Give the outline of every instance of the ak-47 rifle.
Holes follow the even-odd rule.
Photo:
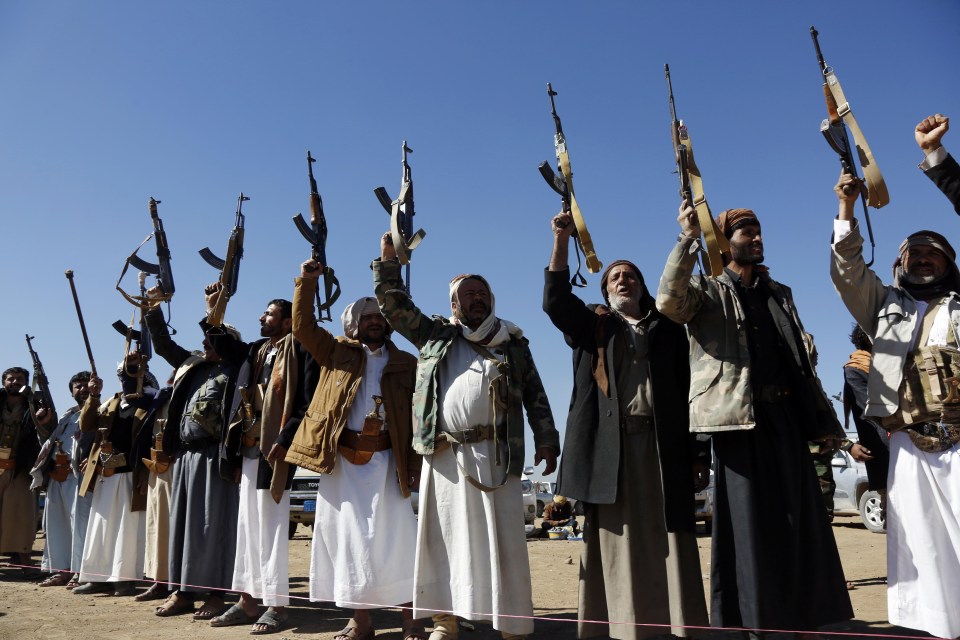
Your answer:
[[[171,266],[171,254],[162,221],[158,215],[157,205],[162,202],[151,197],[149,201],[149,210],[154,230],[134,251],[126,260],[117,287],[123,297],[136,306],[142,306],[148,302],[143,292],[140,296],[130,296],[120,288],[120,282],[130,265],[142,272],[156,276],[161,293],[159,297],[151,298],[149,302],[162,301],[169,301],[173,296],[175,289]],[[152,238],[155,240],[158,263],[155,264],[142,259],[137,254],[140,248]]]
[[[140,307],[140,314],[139,329],[134,328],[136,320],[136,310],[131,318],[129,325],[125,325],[120,319],[112,324],[113,328],[125,337],[124,360],[125,371],[126,375],[137,380],[136,392],[132,394],[126,394],[125,398],[130,399],[142,397],[144,376],[146,369],[146,364],[152,356],[152,346],[151,337],[145,319],[146,307]],[[127,358],[131,352],[131,344],[135,342],[134,350],[141,356],[136,371],[131,371],[128,367]],[[139,276],[140,296],[146,299],[146,272],[140,271]]]
[[[665,75],[668,88],[672,139],[680,185],[680,194],[696,211],[699,225],[705,240],[705,261],[711,276],[719,276],[723,271],[722,254],[729,252],[729,243],[714,220],[703,191],[702,178],[695,161],[692,146],[686,125],[677,118],[669,65],[665,63]]]
[[[325,299],[321,299],[319,288],[316,294],[317,311],[319,322],[331,320],[330,308],[339,297],[341,292],[339,282],[332,268],[328,266],[325,250],[328,232],[322,202],[312,170],[312,164],[316,161],[307,150],[308,173],[311,191],[310,196],[310,221],[309,226],[300,212],[292,218],[297,228],[311,246],[312,250],[312,259],[320,264],[323,272]]]
[[[33,364],[33,380],[34,392],[33,397],[36,405],[35,409],[45,408],[54,415],[54,420],[56,420],[56,412],[49,382],[37,352],[33,349],[31,341],[33,337],[26,334],[26,341]]]
[[[244,223],[246,218],[242,213],[243,202],[251,200],[241,192],[237,200],[235,225],[228,242],[227,252],[224,259],[219,258],[206,246],[198,252],[209,265],[220,271],[219,281],[222,287],[215,306],[208,312],[207,323],[212,327],[220,327],[223,323],[227,302],[237,291],[240,261],[243,255]]]
[[[843,172],[858,177],[847,129],[852,132],[858,158],[863,171],[866,190],[861,189],[861,200],[871,246],[871,260],[865,264],[870,267],[874,261],[875,245],[870,218],[868,212],[868,205],[878,209],[889,203],[889,195],[883,178],[863,134],[858,125],[833,69],[826,64],[820,48],[817,30],[811,25],[810,30],[823,80],[823,89],[829,117],[822,121],[820,130],[830,147],[838,154]],[[852,187],[845,187],[845,194],[850,195]]]
[[[570,282],[575,286],[586,287],[586,279],[580,274],[582,251],[589,273],[598,273],[603,265],[596,256],[591,237],[574,193],[571,167],[567,145],[561,122],[555,108],[554,96],[559,95],[552,88],[551,82],[547,86],[555,128],[554,144],[559,175],[555,174],[547,161],[540,163],[538,169],[549,186],[561,196],[563,211],[571,213],[576,230],[573,235],[576,240],[575,245],[578,267]]]
[[[385,188],[381,186],[374,189],[374,193],[381,205],[391,217],[391,237],[400,265],[406,265],[404,289],[410,294],[410,262],[412,253],[426,235],[424,229],[413,232],[413,219],[415,212],[412,176],[410,167],[407,160],[407,154],[413,152],[407,145],[407,140],[402,141],[402,182],[400,191],[396,199],[391,200]]]

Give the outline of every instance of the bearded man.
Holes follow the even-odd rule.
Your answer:
[[[473,619],[489,619],[505,638],[522,638],[533,631],[531,582],[524,532],[521,478],[524,462],[524,408],[536,443],[535,465],[545,460],[544,476],[554,471],[559,450],[559,436],[528,343],[519,327],[496,316],[492,291],[484,278],[474,274],[458,276],[449,283],[451,318],[423,315],[403,288],[395,249],[386,233],[381,240],[381,258],[373,262],[375,290],[380,308],[390,325],[420,350],[414,398],[414,449],[425,456],[421,478],[417,544],[414,577],[414,617],[434,614],[430,640],[450,640],[458,636],[457,616]]]
[[[861,183],[851,176],[842,175],[834,190],[839,200],[839,215],[834,224],[831,276],[838,293],[851,314],[873,341],[873,356],[867,379],[867,399],[863,417],[877,421],[890,434],[887,505],[888,616],[891,623],[948,638],[960,637],[960,610],[956,605],[956,595],[960,590],[960,412],[955,384],[960,368],[951,363],[960,355],[960,276],[953,247],[941,234],[921,230],[908,236],[900,246],[894,269],[893,285],[886,285],[862,260],[862,239],[853,212]]]
[[[578,638],[606,636],[631,640],[668,634],[687,636],[686,626],[707,626],[707,614],[695,534],[694,492],[705,487],[709,479],[709,444],[689,432],[687,398],[689,385],[688,346],[685,328],[659,314],[637,266],[622,259],[607,265],[600,282],[604,304],[587,306],[573,293],[567,264],[569,239],[575,228],[569,213],[559,213],[553,220],[554,247],[545,277],[543,308],[573,350],[574,382],[557,491],[585,503],[585,543],[581,549]],[[586,621],[609,620],[609,625]]]
[[[3,372],[0,393],[0,553],[9,555],[13,563],[20,565],[22,575],[31,578],[30,557],[36,529],[36,496],[30,488],[31,480],[30,471],[41,450],[38,429],[48,425],[52,426],[55,416],[43,407],[34,413],[31,409],[32,392],[29,386],[29,371],[20,367],[11,367]]]
[[[412,393],[416,371],[416,357],[399,349],[389,338],[390,330],[374,298],[363,297],[347,306],[342,315],[344,336],[336,337],[316,324],[313,304],[322,267],[312,259],[302,264],[294,295],[294,334],[319,364],[320,374],[309,408],[287,456],[288,461],[323,474],[319,479],[310,569],[310,600],[331,602],[355,610],[348,625],[335,636],[335,640],[363,640],[375,636],[368,609],[373,605],[403,605],[403,640],[424,640],[423,627],[414,622],[409,605],[413,590],[414,550],[416,546],[416,518],[408,498],[419,482],[421,459],[412,449]]]
[[[695,432],[711,434],[715,464],[715,493],[711,571],[711,626],[809,631],[853,616],[837,549],[823,504],[807,441],[835,441],[842,437],[842,429],[820,385],[803,338],[804,332],[789,288],[771,278],[764,259],[760,221],[750,209],[732,209],[721,213],[717,223],[731,244],[726,269],[718,277],[694,276],[701,232],[694,208],[684,199],[678,218],[682,232],[668,259],[658,288],[657,307],[666,317],[687,325],[690,340],[691,389],[689,403],[690,429]]]

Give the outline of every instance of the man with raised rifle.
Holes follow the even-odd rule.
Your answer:
[[[554,472],[561,445],[549,404],[527,341],[519,327],[496,316],[492,291],[484,278],[474,273],[455,277],[449,287],[451,318],[430,317],[420,312],[400,283],[400,266],[388,233],[381,240],[381,258],[373,262],[375,291],[380,308],[392,328],[409,340],[420,352],[416,385],[413,391],[414,449],[423,456],[414,581],[414,617],[433,612],[434,627],[429,640],[452,640],[458,636],[457,616],[473,619],[489,619],[505,638],[524,638],[533,631],[532,600],[528,555],[522,534],[523,510],[520,478],[524,465],[524,408],[536,448],[535,464],[545,461],[544,475]]]
[[[831,271],[834,286],[854,319],[873,340],[873,355],[867,379],[867,400],[863,415],[890,432],[886,523],[887,527],[888,613],[890,623],[947,638],[960,637],[960,614],[956,595],[960,590],[960,399],[960,277],[955,250],[941,234],[927,230],[914,232],[901,243],[895,263],[893,285],[885,285],[862,259],[862,237],[853,212],[862,184],[854,177],[843,173],[834,189],[839,201],[839,213],[834,222]]]
[[[316,384],[315,370],[308,355],[292,335],[291,303],[283,298],[270,301],[259,319],[261,339],[249,344],[235,338],[226,332],[207,332],[215,351],[225,360],[242,362],[227,415],[231,417],[227,442],[242,459],[239,512],[232,589],[240,593],[239,602],[209,622],[216,627],[252,623],[252,633],[274,633],[285,626],[288,615],[285,608],[289,602],[288,557],[290,490],[295,470],[283,458],[304,415],[308,395]],[[268,608],[261,614],[253,594],[258,594]]]
[[[70,582],[73,574],[79,573],[82,556],[82,543],[77,561],[73,563],[73,550],[74,528],[79,519],[86,529],[87,517],[76,518],[81,440],[87,440],[87,451],[92,443],[94,433],[82,434],[79,428],[80,412],[89,395],[88,383],[91,375],[88,371],[80,371],[69,380],[69,391],[77,404],[64,412],[48,440],[48,455],[45,463],[39,471],[47,476],[47,485],[43,516],[43,528],[45,535],[45,544],[40,568],[51,575],[38,584],[42,587],[65,586]]]
[[[752,636],[774,629],[797,631],[799,636],[808,636],[820,626],[850,618],[853,614],[836,545],[826,514],[807,443],[811,440],[837,441],[844,433],[821,387],[803,339],[804,332],[789,288],[771,278],[764,261],[761,227],[757,215],[747,208],[722,211],[715,224],[729,241],[730,253],[722,253],[725,267],[717,277],[694,275],[701,231],[694,207],[684,198],[677,218],[682,232],[667,259],[657,295],[657,309],[673,321],[687,324],[691,373],[689,408],[690,430],[711,436],[715,465],[715,492],[711,570],[711,626],[747,628]]]
[[[156,353],[177,369],[169,406],[163,444],[164,452],[172,457],[174,470],[172,481],[169,572],[170,586],[175,590],[155,612],[163,617],[194,611],[194,599],[204,597],[203,605],[193,614],[195,620],[209,620],[223,612],[224,606],[221,591],[231,587],[235,555],[239,497],[237,485],[240,469],[237,443],[227,443],[228,410],[230,397],[241,361],[225,361],[214,349],[208,334],[211,329],[205,318],[199,323],[204,336],[202,353],[188,351],[172,340],[158,303],[163,294],[157,286],[147,291],[147,296],[157,300],[157,306],[147,312],[146,319]],[[222,285],[216,283],[205,288],[207,308],[213,308]],[[239,341],[239,333],[227,324],[221,328]]]
[[[55,417],[48,409],[42,408],[33,413],[30,403],[32,392],[29,386],[29,371],[20,367],[11,367],[3,372],[0,393],[0,553],[9,555],[12,563],[20,567],[20,572],[25,578],[33,575],[30,559],[36,528],[36,496],[30,488],[31,482],[30,471],[39,454],[41,447],[37,429],[50,429]]]
[[[369,610],[372,605],[402,605],[404,640],[425,640],[424,629],[413,620],[409,606],[413,591],[414,551],[416,544],[416,519],[408,497],[419,481],[421,458],[412,449],[412,421],[411,396],[416,370],[416,357],[399,349],[389,338],[390,330],[373,297],[363,297],[347,306],[341,317],[344,335],[336,337],[317,324],[313,302],[323,266],[313,259],[303,262],[300,276],[296,280],[293,307],[295,336],[319,363],[319,378],[308,410],[287,455],[288,461],[323,474],[318,481],[315,521],[310,571],[310,600],[329,601],[354,610],[348,625],[336,635],[335,640],[365,640],[374,636]]]
[[[147,365],[136,351],[129,353],[117,371],[122,390],[102,404],[99,400],[104,382],[98,377],[92,377],[88,383],[89,395],[80,412],[79,427],[82,432],[98,434],[90,457],[85,465],[79,491],[93,494],[79,577],[80,584],[72,592],[78,595],[112,592],[116,596],[134,595],[134,582],[143,576],[147,471],[141,459],[149,448],[153,420],[167,399],[159,393],[159,384],[149,371],[142,371],[142,392],[137,394],[139,369]]]
[[[630,640],[672,634],[680,636],[697,635],[684,627],[708,625],[695,532],[694,493],[708,485],[710,460],[709,445],[690,433],[687,401],[689,384],[688,343],[684,328],[659,313],[637,266],[623,259],[608,264],[600,280],[603,304],[586,306],[573,292],[568,269],[568,244],[575,228],[570,213],[560,213],[552,221],[554,246],[545,278],[543,307],[574,352],[574,382],[557,491],[585,503],[584,545],[581,549],[578,638],[605,636]],[[587,621],[610,621],[609,625]]]
[[[949,130],[949,118],[941,114],[935,114],[926,118],[915,127],[915,140],[925,155],[925,159],[919,166],[924,172],[950,200],[958,214],[960,214],[960,167],[954,157],[947,152],[941,141],[944,135]]]

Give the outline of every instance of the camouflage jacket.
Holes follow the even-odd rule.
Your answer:
[[[869,417],[885,417],[893,415],[900,405],[900,389],[907,360],[910,355],[916,326],[920,319],[916,300],[907,292],[899,288],[883,284],[879,277],[865,265],[862,254],[863,241],[858,224],[854,222],[850,233],[834,244],[830,271],[834,285],[843,302],[855,320],[875,342],[867,386],[867,401],[863,415]],[[955,336],[960,336],[960,296],[952,291],[947,299],[952,329]]]
[[[690,338],[690,358],[691,380],[689,395],[691,432],[712,432],[751,429],[756,425],[753,405],[755,384],[751,377],[751,361],[744,308],[728,271],[715,278],[691,274],[696,264],[699,241],[682,236],[668,257],[659,285],[657,306],[661,313],[677,322],[686,324]],[[789,288],[763,273],[758,275],[776,302],[778,327],[803,377],[804,386],[797,390],[797,401],[793,405],[804,414],[797,419],[804,426],[806,439],[812,440],[843,434],[839,421],[817,378],[808,352],[800,337],[804,332]]]
[[[398,262],[375,260],[372,264],[376,296],[382,312],[394,330],[406,338],[420,350],[413,399],[414,427],[414,450],[423,455],[429,455],[434,452],[437,427],[439,376],[439,364],[453,340],[462,339],[458,326],[439,316],[428,317],[419,310],[407,294],[399,286],[400,267]],[[523,408],[527,414],[536,447],[547,446],[560,453],[559,434],[555,426],[546,394],[525,338],[513,338],[504,345],[505,361],[509,367],[507,411],[507,436],[510,455],[509,473],[520,476],[524,465],[524,428]],[[482,401],[488,401],[484,392]]]

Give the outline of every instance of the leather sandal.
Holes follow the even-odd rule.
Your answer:
[[[166,599],[162,605],[155,608],[155,615],[162,617],[168,617],[183,614],[194,611],[194,602],[174,592]]]
[[[373,640],[375,636],[375,630],[372,625],[364,632],[359,632],[359,627],[352,625],[348,625],[335,636],[332,640]]]
[[[38,584],[39,587],[46,587],[65,586],[71,581],[71,574],[58,572],[51,575],[39,583]]]

